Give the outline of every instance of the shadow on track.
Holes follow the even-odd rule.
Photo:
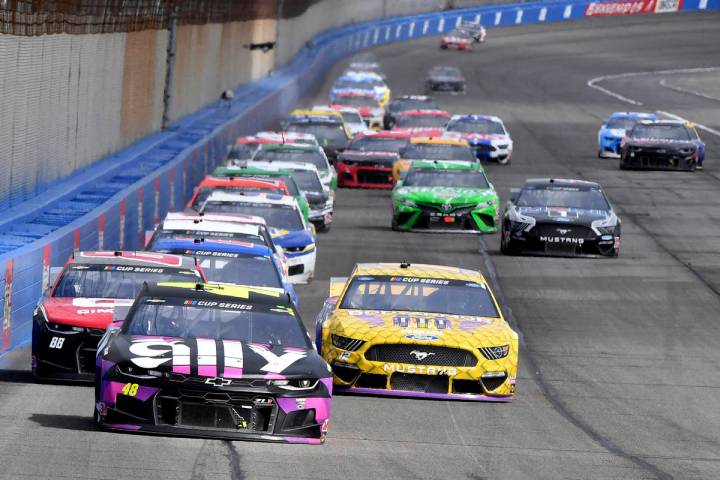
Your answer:
[[[43,427],[63,429],[76,431],[95,432],[100,430],[94,422],[93,418],[89,415],[85,416],[73,415],[59,415],[34,413],[28,418],[33,422]]]

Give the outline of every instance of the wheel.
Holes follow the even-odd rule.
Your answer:
[[[509,237],[509,232],[506,236],[505,229],[504,227],[501,231],[501,237],[500,250],[503,255],[514,255],[517,253],[517,249],[512,245],[512,241]]]
[[[510,162],[510,156],[506,156],[506,157],[501,159],[499,158],[497,159],[497,163],[500,165],[508,165]]]
[[[619,163],[619,168],[622,170],[627,170],[627,167],[624,162],[622,158]]]
[[[391,223],[391,229],[394,231],[399,231],[397,220],[395,216],[393,216]]]

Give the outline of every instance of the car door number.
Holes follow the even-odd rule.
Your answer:
[[[49,348],[54,349],[62,349],[64,342],[65,338],[63,337],[53,337],[50,342],[49,344]]]

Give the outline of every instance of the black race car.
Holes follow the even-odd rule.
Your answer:
[[[223,284],[176,283],[151,283],[144,286],[121,324],[114,323],[99,344],[96,370],[94,418],[99,425],[109,429],[178,435],[304,443],[323,443],[327,431],[331,403],[332,379],[328,366],[315,350],[292,301],[282,290]]]
[[[532,253],[565,256],[588,255],[597,255],[615,257],[619,254],[621,235],[620,221],[599,184],[592,182],[551,178],[551,179],[528,179],[522,189],[513,189],[508,203],[503,214],[501,236],[501,251],[505,254]]]
[[[425,83],[426,87],[426,91],[431,92],[437,91],[441,92],[460,93],[464,93],[466,88],[465,79],[459,68],[447,66],[436,66],[429,70],[427,78]]]
[[[687,122],[674,120],[653,120],[636,123],[622,142],[620,148],[621,152],[620,169],[682,170],[694,171],[697,167],[701,167],[705,152],[705,145],[699,138],[693,126]]]
[[[420,95],[403,95],[393,99],[386,105],[385,112],[383,119],[383,125],[386,130],[394,128],[396,115],[400,112],[410,110],[435,110],[440,108],[436,100],[430,96]]]

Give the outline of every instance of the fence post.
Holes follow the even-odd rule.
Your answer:
[[[170,15],[169,23],[168,30],[169,28],[166,63],[166,72],[163,99],[162,129],[166,130],[170,122],[170,111],[172,96],[172,88],[174,73],[176,50],[176,38],[178,11],[179,6],[175,5]]]

